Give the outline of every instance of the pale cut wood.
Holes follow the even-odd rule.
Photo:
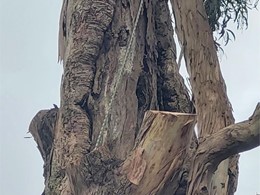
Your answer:
[[[170,177],[174,177],[174,173],[178,172],[177,170],[181,167],[187,154],[190,144],[192,133],[194,127],[195,115],[193,114],[176,113],[172,112],[154,111],[149,111],[145,114],[138,138],[138,143],[130,157],[125,162],[123,168],[123,172],[126,173],[128,179],[134,184],[138,186],[132,194],[159,194],[165,183]]]

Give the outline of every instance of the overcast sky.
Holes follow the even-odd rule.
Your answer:
[[[29,124],[33,116],[41,109],[51,108],[53,103],[59,104],[59,89],[62,70],[62,66],[57,63],[57,46],[58,24],[59,16],[61,5],[61,1],[47,0],[0,0],[0,119],[0,195],[40,195],[44,188],[42,175],[43,171],[43,162],[34,142],[33,139],[25,139]],[[226,47],[224,47],[225,55],[221,55],[221,67],[227,84],[229,97],[233,106],[235,118],[237,122],[247,119],[252,113],[257,103],[260,99],[260,28],[259,24],[260,14],[256,11],[251,11],[249,18],[249,28],[245,31],[236,32],[236,41],[231,43]],[[240,175],[238,189],[236,195],[254,195],[260,192],[260,172],[259,168],[260,162],[260,149],[258,148],[242,154],[240,160]]]

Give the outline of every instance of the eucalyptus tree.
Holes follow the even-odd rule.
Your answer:
[[[201,194],[234,194],[237,185],[239,152],[251,149],[259,145],[260,115],[259,103],[251,118],[235,125],[231,105],[227,96],[225,83],[220,70],[220,65],[217,55],[220,45],[218,41],[220,37],[227,43],[234,34],[227,26],[228,22],[237,22],[238,28],[247,26],[247,11],[255,6],[248,1],[228,0],[206,0],[202,1],[164,0],[117,1],[113,0],[100,1],[94,0],[64,0],[60,18],[59,47],[59,59],[63,65],[64,70],[61,83],[61,97],[60,108],[39,111],[33,119],[29,129],[37,143],[44,162],[45,189],[43,194],[58,195],[113,194],[164,194],[190,195]],[[176,32],[189,76],[189,80],[192,91],[190,95],[179,72],[180,65],[177,61],[176,41],[173,37]],[[194,129],[196,123],[198,130],[196,135]]]

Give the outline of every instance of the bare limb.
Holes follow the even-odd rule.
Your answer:
[[[209,155],[210,160],[217,159],[221,161],[228,157],[232,155],[252,149],[260,145],[260,140],[260,104],[259,102],[253,114],[248,120],[228,126],[221,130],[213,134],[207,138],[205,140],[201,145],[198,150],[199,153],[201,148],[205,148],[209,151],[213,151],[215,152]]]
[[[247,120],[239,123],[233,124],[222,129],[206,137],[200,144],[197,151],[194,162],[191,169],[189,181],[189,189],[188,194],[202,194],[204,193],[209,194],[208,189],[206,188],[209,184],[200,181],[209,181],[206,179],[212,177],[220,162],[231,156],[240,152],[246,151],[256,147],[260,145],[260,103],[258,103],[253,115]]]

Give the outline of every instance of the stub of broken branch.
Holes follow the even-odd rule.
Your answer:
[[[137,144],[132,154],[128,157],[123,166],[122,171],[127,176],[128,180],[137,186],[135,194],[157,194],[161,189],[165,183],[173,173],[178,172],[189,149],[192,132],[194,128],[194,123],[195,115],[191,114],[169,112],[157,111],[148,111],[145,115],[137,140]]]
[[[54,128],[56,121],[57,116],[58,108],[51,108],[53,109],[45,110],[40,110],[34,117],[31,122],[29,126],[29,133],[31,133],[36,143],[39,150],[44,161],[45,162],[46,161],[51,149],[53,140],[54,132]]]
[[[50,172],[51,162],[51,160],[53,145],[55,127],[59,108],[56,105],[54,108],[47,110],[40,110],[34,117],[31,122],[29,126],[29,133],[31,133],[35,141],[43,159],[44,163],[44,171],[43,175],[45,179],[45,184],[49,184],[48,183]],[[47,185],[45,185],[45,190],[47,189]]]

